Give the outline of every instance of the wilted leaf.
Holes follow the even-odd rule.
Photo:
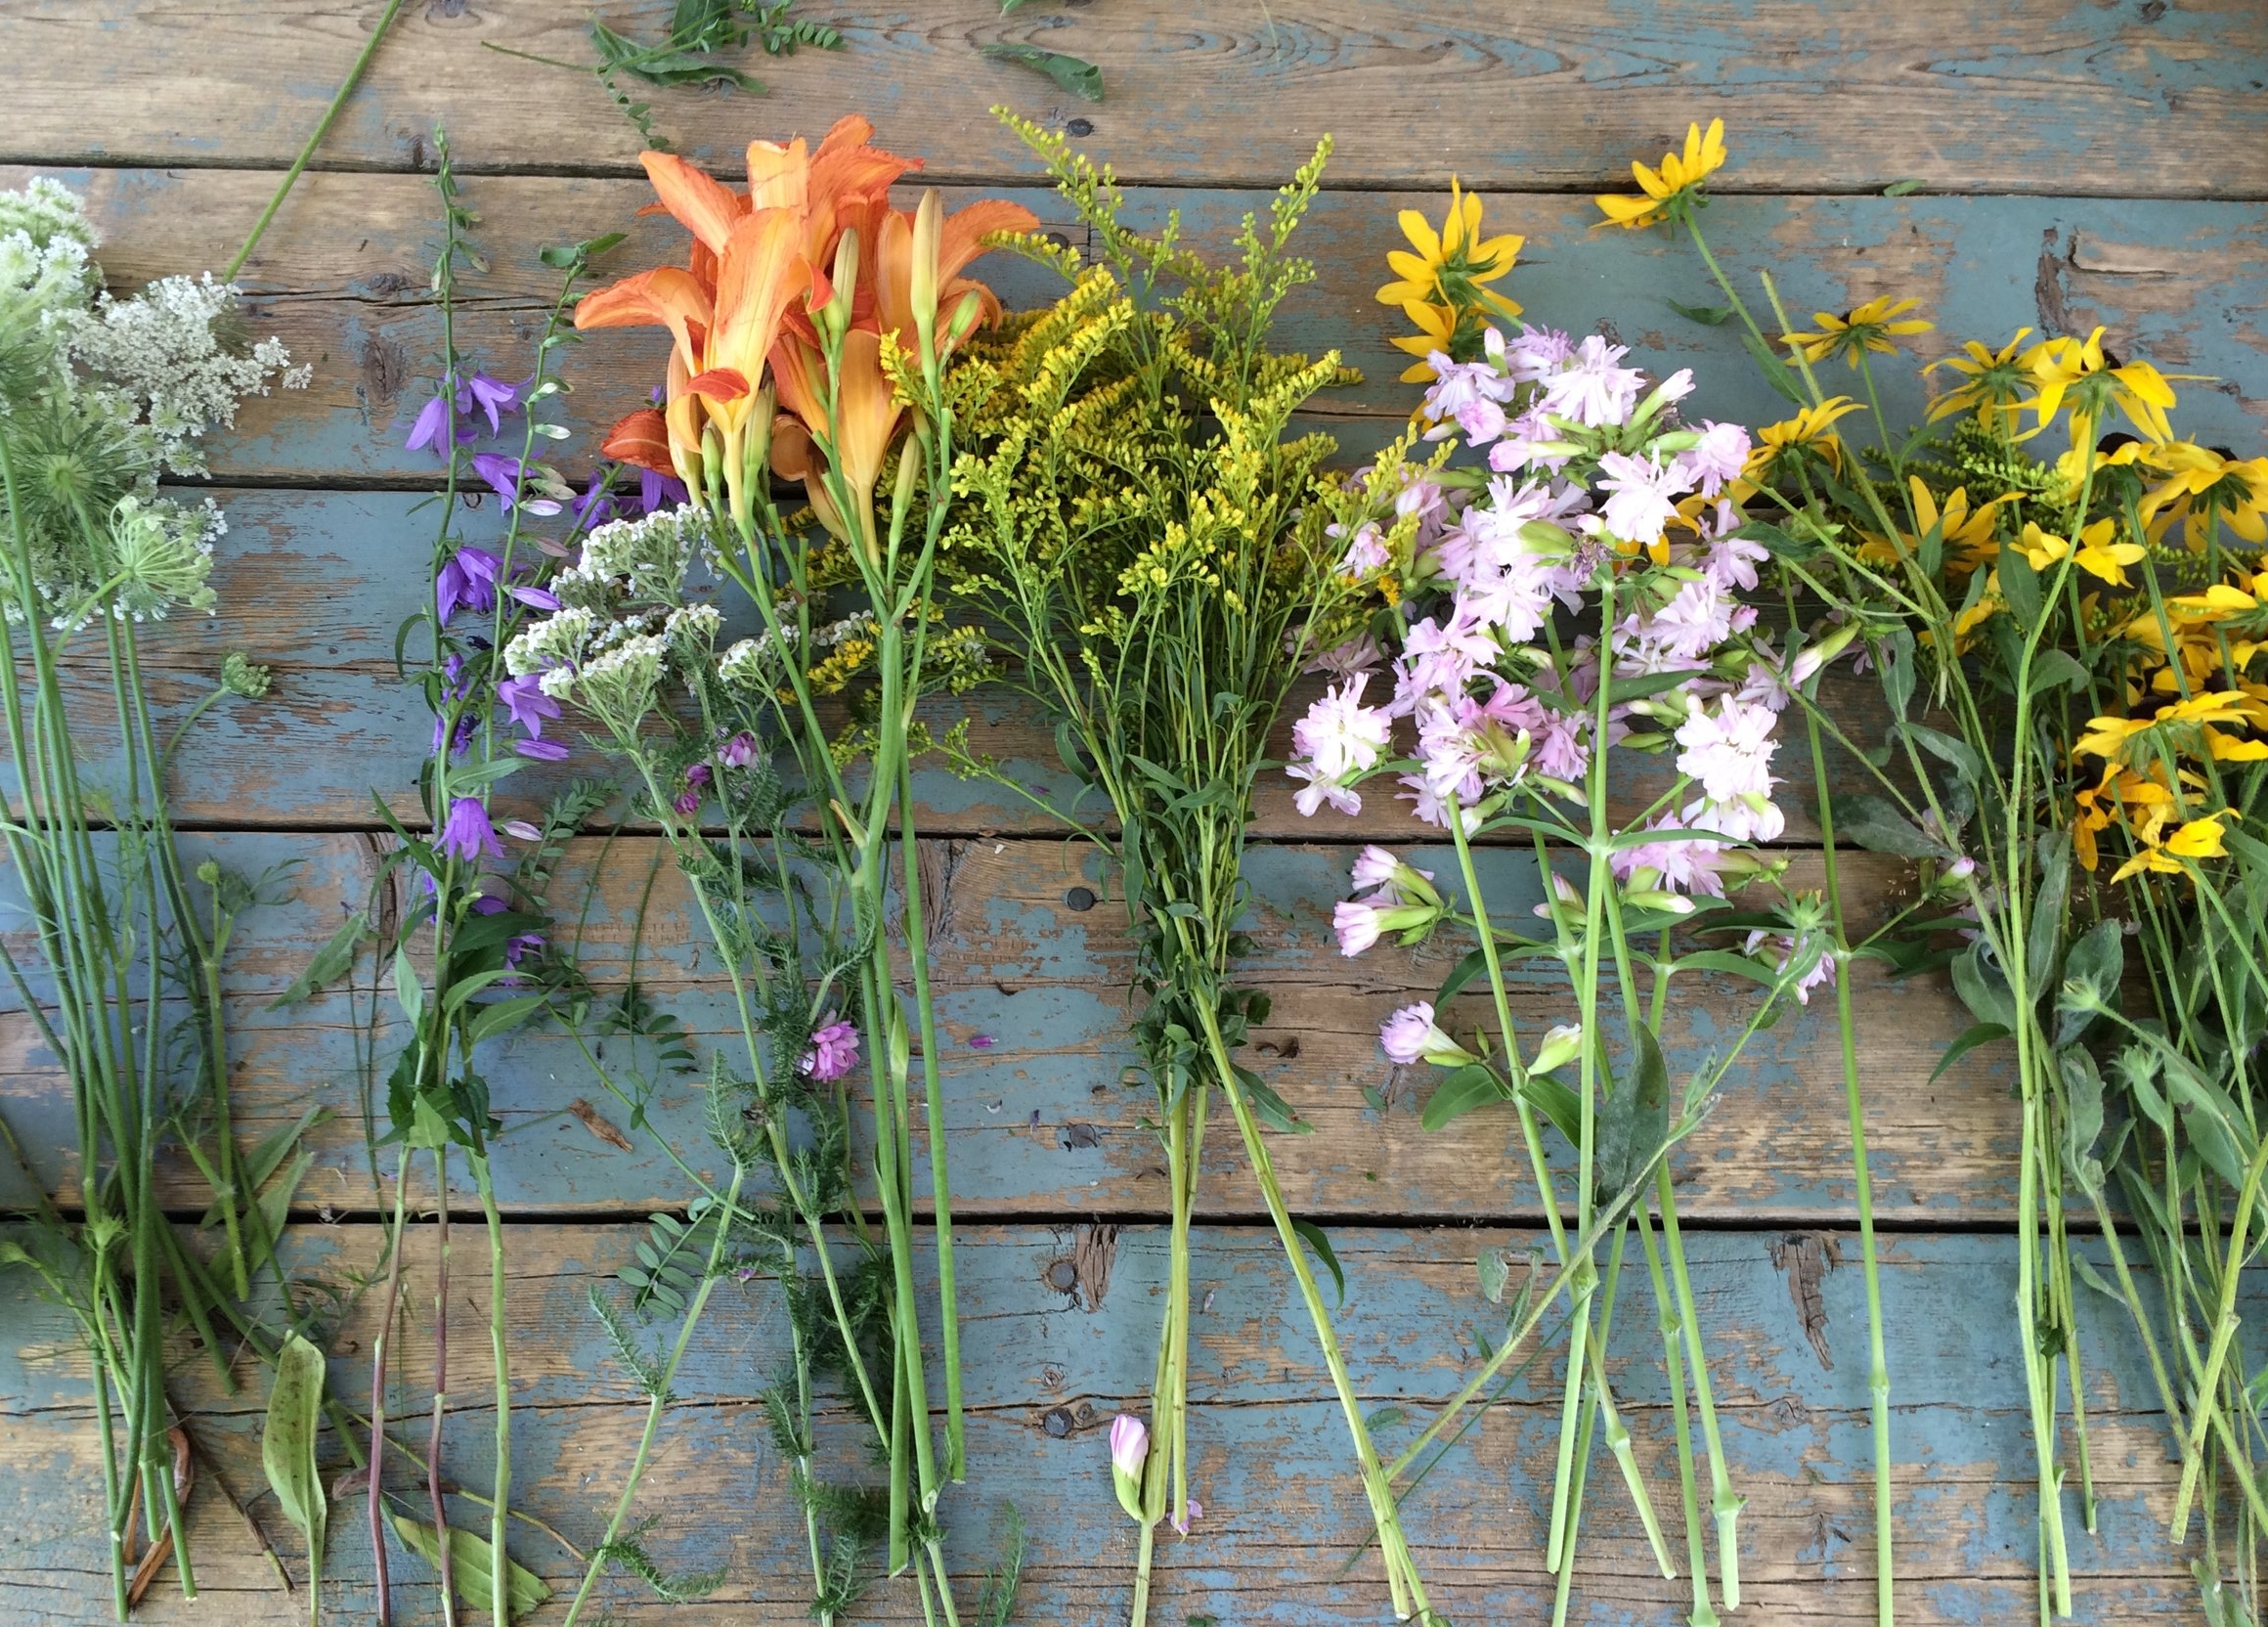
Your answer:
[[[1062,88],[1090,102],[1101,103],[1104,99],[1104,86],[1100,68],[1085,61],[1020,42],[993,42],[982,46],[982,55],[992,60],[1015,63],[1043,72]]]
[[[318,1596],[328,1503],[317,1459],[317,1446],[327,1369],[323,1352],[296,1332],[289,1333],[278,1359],[262,1439],[262,1459],[266,1475],[284,1517],[306,1537],[309,1551],[311,1598]]]
[[[485,1607],[492,1597],[494,1551],[488,1541],[468,1531],[452,1527],[449,1532],[452,1578],[460,1601],[476,1607]],[[507,1558],[507,1610],[514,1621],[536,1609],[552,1596],[548,1585],[540,1577]],[[434,1526],[389,1512],[392,1528],[405,1545],[438,1570],[440,1550]]]

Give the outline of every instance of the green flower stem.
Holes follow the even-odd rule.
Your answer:
[[[1841,889],[1832,799],[1826,777],[1825,755],[1815,715],[1807,709],[1806,716],[1820,825],[1826,900],[1832,925],[1836,1008],[1868,1315],[1869,1348],[1868,1382],[1875,1481],[1876,1608],[1878,1627],[1892,1627],[1895,1618],[1894,1512],[1889,1376],[1861,1086],[1856,1051],[1854,1019],[1850,986],[1852,959]]]
[[[625,1483],[598,1545],[593,1550],[560,1627],[573,1627],[607,1561],[610,1549],[620,1535],[649,1460],[662,1416],[672,1398],[672,1386],[714,1289],[722,1274],[724,1251],[732,1230],[728,1223],[716,1225],[700,1284],[689,1303],[657,1385],[651,1388],[643,1426]],[[746,1165],[736,1163],[726,1201],[728,1206],[736,1204],[746,1173]],[[508,1575],[500,1532],[496,1537],[498,1561],[494,1567],[499,1575]],[[814,1534],[814,1568],[818,1564]]]
[[[298,177],[305,169],[356,87],[402,6],[404,0],[390,0],[369,39],[315,128],[303,146],[248,236],[220,281],[232,284],[258,243]]]
[[[947,1413],[946,1473],[956,1484],[965,1480],[965,1427],[947,1143],[924,912],[910,756],[901,752],[898,763],[897,789],[904,928],[921,1037],[928,1156],[931,1167]]]
[[[511,1465],[510,1455],[511,1406],[508,1346],[509,1314],[502,1223],[494,1193],[489,1160],[485,1150],[467,1155],[488,1230],[491,1264],[491,1303],[490,1326],[496,1396],[494,1487],[490,1538],[492,1556],[491,1620],[502,1623],[509,1621],[509,1566],[506,1545]]]
[[[1656,1305],[1674,1409],[1676,1444],[1682,1505],[1685,1510],[1688,1559],[1693,1586],[1694,1605],[1688,1616],[1689,1627],[1719,1627],[1720,1619],[1711,1602],[1687,1400],[1687,1392],[1681,1349],[1682,1317],[1667,1284],[1645,1203],[1638,1203],[1633,1209]]]
[[[435,1276],[434,1375],[426,1465],[428,1506],[437,1534],[437,1569],[444,1627],[454,1627],[456,1616],[453,1545],[445,1538],[450,1528],[443,1489],[441,1468],[444,1425],[448,1401],[448,1342],[451,1250],[448,1144],[444,1142],[432,1148],[436,1183],[435,1217],[437,1259]],[[377,1462],[376,1423],[373,1418],[371,1462]],[[399,1232],[392,1243],[397,1252],[403,1245]]]
[[[1720,1587],[1726,1611],[1736,1610],[1741,1605],[1736,1520],[1746,1501],[1732,1489],[1713,1399],[1712,1385],[1675,1207],[1673,1186],[1665,1162],[1655,1167],[1656,1202],[1662,1222],[1663,1240],[1692,1370],[1692,1379],[1712,1477],[1712,1512],[1717,1527]]]
[[[379,1323],[372,1341],[369,1470],[367,1477],[366,1514],[372,1554],[372,1583],[376,1627],[391,1627],[391,1605],[387,1548],[382,1517],[383,1450],[389,1340],[398,1304],[402,1275],[402,1253],[398,1246],[388,1249],[388,1271]],[[394,1179],[395,1210],[389,1236],[397,1241],[402,1236],[407,1214],[407,1181],[410,1148],[406,1139],[399,1145]]]
[[[1259,1125],[1239,1080],[1211,1002],[1195,1001],[1213,1066],[1239,1126],[1251,1166],[1307,1309],[1357,1454],[1359,1471],[1370,1501],[1397,1618],[1408,1620],[1414,1611],[1422,1618],[1431,1609],[1400,1526],[1398,1507],[1372,1439],[1330,1320],[1285,1202]],[[1195,958],[1187,918],[1175,917],[1172,926],[1185,955]]]

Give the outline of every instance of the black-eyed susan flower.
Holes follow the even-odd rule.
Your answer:
[[[2226,857],[2223,818],[2234,817],[2234,809],[2183,823],[2162,845],[2147,845],[2113,875],[2114,883],[2144,871],[2174,874],[2184,873],[2183,860],[2198,860]]]
[[[2097,327],[2087,339],[2054,338],[2043,341],[2029,353],[2038,392],[2033,406],[2043,429],[2069,398],[2071,411],[2070,425],[2074,448],[2091,444],[2099,427],[2115,406],[2152,442],[2167,442],[2174,438],[2166,414],[2176,403],[2176,397],[2165,377],[2147,362],[2119,363],[2102,347],[2103,328]]]
[[[1917,299],[1883,296],[1864,302],[1841,317],[1823,311],[1813,313],[1819,331],[1785,334],[1784,342],[1797,346],[1806,360],[1814,364],[1839,355],[1855,370],[1866,352],[1894,353],[1897,347],[1896,340],[1935,330],[1933,322],[1903,315],[1919,306]]]
[[[1398,336],[1392,340],[1394,346],[1418,358],[1399,377],[1402,382],[1433,382],[1437,374],[1427,359],[1434,352],[1451,353],[1459,322],[1458,314],[1450,309],[1422,302],[1413,302],[1403,306],[1404,313],[1419,330],[1415,334]]]
[[[1849,414],[1862,410],[1861,404],[1845,396],[1836,396],[1816,405],[1804,407],[1791,418],[1759,428],[1756,445],[1743,471],[1747,479],[1765,480],[1783,456],[1800,447],[1816,453],[1840,471],[1843,452],[1841,441],[1830,426]]]
[[[2123,566],[2140,562],[2148,551],[2138,544],[2113,541],[2117,522],[2107,517],[2081,529],[2074,564],[2113,586],[2129,587]],[[2026,522],[2018,547],[2036,571],[2044,572],[2072,551],[2071,539],[2042,530],[2036,523]]]
[[[2107,768],[2098,786],[2080,788],[2074,795],[2075,811],[2072,828],[2074,856],[2085,869],[2093,870],[2099,861],[2098,835],[2121,815],[2137,839],[2146,846],[2155,845],[2174,810],[2172,792],[2153,774],[2141,774],[2113,765]]]
[[[2012,431],[2017,413],[2033,399],[2036,385],[2029,359],[2031,352],[2024,343],[2033,330],[2021,327],[2007,343],[1996,351],[1974,339],[1965,342],[1961,353],[1931,363],[1923,370],[1925,376],[1943,367],[1960,375],[1962,381],[1932,400],[1928,416],[1932,422],[1965,411],[1974,410],[1981,424]]]
[[[1682,150],[1666,153],[1658,171],[1634,160],[1632,170],[1642,196],[1600,195],[1593,199],[1608,219],[1597,224],[1636,228],[1683,217],[1696,201],[1706,201],[1700,184],[1726,161],[1723,119],[1713,119],[1705,132],[1697,122],[1690,125]]]
[[[1463,194],[1453,175],[1449,209],[1438,232],[1418,209],[1403,209],[1397,216],[1402,232],[1416,252],[1390,250],[1386,259],[1398,278],[1376,290],[1377,302],[1406,309],[1415,304],[1445,308],[1453,312],[1478,311],[1514,319],[1523,307],[1486,286],[1509,274],[1525,239],[1510,233],[1485,239],[1481,237],[1482,203],[1476,195]]]
[[[2192,547],[2202,547],[2215,516],[2240,538],[2256,546],[2268,542],[2268,457],[2240,461],[2223,451],[2175,440],[2144,450],[2140,461],[2163,474],[2163,482],[2148,492],[2140,510],[2146,522],[2165,510],[2168,521],[2177,516],[2183,518],[2185,535]]]

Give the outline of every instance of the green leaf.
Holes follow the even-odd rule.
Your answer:
[[[1650,696],[1678,686],[1702,674],[1697,669],[1660,672],[1626,678],[1618,677],[1610,682],[1609,704],[1622,704]]]
[[[1964,782],[1973,788],[1981,786],[1984,773],[1984,761],[1977,751],[1966,742],[1935,728],[1912,723],[1901,723],[1900,728],[1913,742],[1951,767]]]
[[[479,1008],[476,1015],[465,1025],[465,1037],[475,1045],[519,1026],[547,1004],[548,993],[535,993],[516,997]]]
[[[407,945],[397,945],[394,960],[394,979],[398,1002],[411,1024],[414,1026],[421,1022],[424,1010],[424,996],[422,988],[409,954]]]
[[[2042,609],[2042,593],[2038,576],[2027,555],[2013,546],[2003,545],[1999,553],[1998,579],[2003,595],[2021,627],[2028,632],[2038,622]]]
[[[485,1607],[493,1595],[494,1551],[488,1540],[453,1526],[448,1533],[453,1580],[459,1601],[477,1607]],[[551,1598],[551,1590],[542,1578],[507,1558],[507,1611],[514,1621],[528,1614]],[[394,1532],[405,1545],[438,1571],[441,1550],[434,1526],[388,1511]]]
[[[2057,1053],[2064,1087],[2065,1107],[2062,1154],[2066,1168],[2079,1172],[2088,1190],[2099,1187],[2103,1171],[2093,1153],[2105,1123],[2103,1080],[2092,1056],[2079,1046],[2070,1044]]]
[[[2075,691],[2083,687],[2087,682],[2087,671],[2066,650],[2051,648],[2040,653],[2035,657],[2030,671],[2029,685],[2033,692],[2060,686]]]
[[[1496,1074],[1484,1063],[1474,1063],[1457,1069],[1441,1079],[1420,1111],[1420,1127],[1428,1132],[1438,1130],[1456,1119],[1478,1108],[1507,1099]]]
[[[2163,1076],[2170,1097],[2180,1111],[2184,1125],[2203,1160],[2233,1188],[2241,1188],[2252,1152],[2251,1137],[2233,1102],[2219,1087],[2199,1076],[2184,1060],[2165,1057]]]
[[[1049,51],[1023,42],[991,42],[981,47],[981,54],[990,60],[1008,62],[1030,67],[1046,74],[1060,87],[1090,102],[1099,103],[1104,100],[1104,84],[1099,67],[1080,59]]]
[[[1980,1023],[1997,1024],[2013,1033],[2018,1018],[2013,992],[1999,967],[1984,957],[1982,943],[1972,944],[1948,964],[1955,990]]]
[[[1366,1427],[1374,1432],[1402,1423],[1408,1416],[1406,1410],[1398,1405],[1387,1405],[1376,1409],[1365,1418]]]
[[[1330,1273],[1336,1286],[1339,1306],[1343,1307],[1345,1299],[1345,1282],[1343,1270],[1325,1232],[1320,1226],[1308,1221],[1293,1219],[1290,1223],[1294,1231],[1317,1256]]]
[[[262,1438],[262,1460],[268,1481],[286,1519],[307,1538],[310,1557],[310,1595],[318,1595],[327,1514],[327,1494],[316,1456],[327,1368],[322,1351],[295,1331],[288,1334],[278,1358]]]
[[[1744,330],[1741,335],[1742,342],[1764,375],[1768,386],[1781,397],[1800,407],[1810,405],[1800,383],[1785,362],[1753,333]]]
[[[452,797],[474,795],[525,767],[527,760],[512,755],[450,770],[449,786]]]
[[[1665,300],[1671,309],[1691,320],[1704,325],[1713,327],[1722,325],[1735,313],[1732,306],[1699,306],[1687,305],[1676,300]]]
[[[351,913],[327,941],[320,947],[292,984],[266,1008],[276,1012],[304,1002],[350,971],[362,944],[375,937],[375,929],[369,916],[360,910]]]
[[[1833,800],[1834,822],[1838,839],[1867,850],[1908,858],[1951,859],[1958,857],[1951,848],[1921,830],[1884,798],[1863,794]]]
[[[1893,182],[1884,188],[1882,196],[1888,198],[1905,197],[1920,191],[1927,183],[1921,179],[1903,179]]]
[[[1461,958],[1441,985],[1433,1002],[1437,1010],[1443,1008],[1487,967],[1485,951],[1476,947]]]
[[[1581,1131],[1581,1100],[1573,1090],[1549,1075],[1528,1074],[1518,1087],[1521,1097],[1544,1114],[1571,1145],[1579,1144]]]
[[[1306,1134],[1315,1132],[1312,1124],[1297,1118],[1283,1097],[1259,1076],[1239,1066],[1235,1071],[1240,1084],[1248,1096],[1252,1109],[1263,1124],[1282,1133]]]
[[[2033,987],[2044,990],[2054,989],[2058,975],[2058,959],[2067,923],[2072,866],[2072,844],[2068,830],[2042,832],[2036,842],[2037,876],[2027,934],[2027,977]]]
[[[1476,1269],[1482,1294],[1492,1303],[1501,1304],[1508,1282],[1508,1264],[1503,1250],[1487,1249],[1480,1252],[1476,1258]]]
[[[1779,982],[1777,969],[1742,954],[1722,950],[1701,950],[1679,957],[1675,963],[1676,972],[1707,970],[1737,976],[1767,986]]]
[[[1905,717],[1916,686],[1915,641],[1911,630],[1900,625],[1884,637],[1877,646],[1883,688],[1894,714],[1901,720]]]
[[[1597,1123],[1599,1141],[1596,1168],[1601,1192],[1617,1193],[1641,1175],[1668,1137],[1668,1083],[1666,1064],[1651,1029],[1640,1023],[1636,1029],[1639,1048],[1636,1068],[1626,1077],[1615,1080],[1613,1092],[1600,1107]]]
[[[1988,1022],[1974,1025],[1948,1044],[1927,1081],[1933,1083],[1961,1058],[1974,1049],[2011,1036],[2012,1031],[2004,1024]]]
[[[2099,922],[2071,945],[2063,965],[2061,985],[2053,979],[2042,979],[2044,988],[2056,990],[2057,1044],[2068,1044],[2077,1039],[2096,1019],[2094,1004],[2115,1005],[2124,967],[2123,932],[2120,921],[2109,919]],[[2076,998],[2062,986],[2077,986]]]

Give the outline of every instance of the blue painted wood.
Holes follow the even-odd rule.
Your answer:
[[[732,157],[751,134],[820,133],[847,109],[873,113],[893,146],[927,154],[941,174],[981,178],[1030,173],[1029,159],[985,110],[1003,101],[1059,127],[1137,180],[1274,181],[1300,160],[1324,127],[1340,136],[1343,179],[1380,185],[1458,169],[1477,184],[1588,190],[1626,179],[1629,157],[1654,158],[1690,119],[1723,115],[1750,162],[1749,185],[1789,190],[1871,190],[1907,176],[1965,191],[2268,192],[2263,41],[2247,0],[2070,7],[2054,0],[1763,3],[1703,9],[1616,0],[1575,10],[1534,0],[1283,0],[1265,7],[1141,0],[1003,17],[992,0],[935,0],[922,6],[807,5],[800,13],[842,28],[848,49],[746,64],[770,89],[764,99],[636,90],[679,148],[705,158]],[[42,66],[15,87],[4,152],[29,160],[280,164],[293,154],[366,38],[370,13],[279,12],[250,0],[224,0],[185,17],[142,0],[38,0],[0,19],[0,54]],[[630,169],[640,140],[588,79],[478,49],[485,41],[574,63],[590,61],[581,11],[535,0],[486,0],[482,6],[409,8],[332,134],[326,158],[355,168],[422,168],[436,121],[446,121],[467,167]],[[1030,70],[981,59],[982,41],[1030,41],[1099,63],[1109,90],[1102,104],[1079,103]],[[623,0],[608,19],[653,38],[671,10],[665,0]]]
[[[953,866],[934,950],[956,1207],[962,1214],[1159,1211],[1164,1194],[1148,1087],[1122,1085],[1133,959],[1120,904],[1107,897],[1081,910],[1069,895],[1101,890],[1086,854],[1060,843],[971,844]],[[1261,846],[1249,857],[1257,949],[1244,975],[1276,1000],[1248,1058],[1315,1127],[1314,1135],[1274,1138],[1278,1174],[1300,1213],[1533,1219],[1541,1212],[1514,1118],[1499,1107],[1428,1135],[1416,1122],[1435,1071],[1394,1069],[1376,1050],[1375,1027],[1395,1006],[1431,995],[1467,945],[1453,935],[1415,953],[1385,945],[1355,961],[1335,953],[1330,906],[1346,892],[1347,849]],[[363,906],[376,857],[362,839],[241,834],[191,843],[244,874],[300,859],[291,901],[245,917],[233,966],[237,1122],[248,1141],[323,1103],[335,1116],[309,1138],[318,1160],[300,1190],[299,1209],[374,1209],[356,1058],[371,1012],[367,964],[354,1002],[340,992],[282,1014],[266,1010],[349,910]],[[1937,979],[1896,984],[1863,972],[1859,1002],[1879,1209],[1887,1218],[1996,1222],[2012,1213],[2016,1121],[1999,1054],[1983,1049],[1932,1081],[1939,1053],[1971,1021]],[[1791,1223],[1831,1222],[1854,1213],[1834,1015],[1823,1001],[1760,1034],[1725,1079],[1720,1108],[1677,1158],[1688,1214]],[[629,1153],[603,1143],[567,1111],[582,1099],[626,1130],[631,1113],[606,1093],[586,1055],[555,1028],[485,1050],[481,1067],[507,1130],[496,1167],[500,1200],[513,1212],[644,1210],[684,1202],[687,1183],[645,1134]],[[617,842],[586,905],[596,841],[579,846],[556,886],[563,932],[584,919],[584,970],[607,989],[626,975],[650,864],[662,862],[636,961],[643,987],[734,1067],[739,1030],[708,946],[669,859],[651,842]],[[0,996],[0,1109],[30,1147],[51,1191],[69,1187],[72,1121],[66,1081]],[[1663,1040],[1679,1081],[1724,1052],[1753,1008],[1750,985],[1707,976],[1679,986]],[[1259,1203],[1225,1114],[1207,1143],[1200,1208],[1212,1215],[1256,1215]],[[715,1178],[698,1078],[667,1080],[651,1112],[652,1129]],[[1522,922],[1539,897],[1531,857],[1515,851],[1484,854],[1482,879],[1501,920]],[[1514,974],[1514,1015],[1530,1034],[1573,1015],[1566,977],[1542,967]],[[388,994],[376,1039],[381,1076],[403,1036]],[[1453,855],[1416,848],[1414,860],[1452,877]],[[1449,1021],[1493,1021],[1469,995]],[[1881,890],[1891,871],[1876,860],[1854,870]],[[27,1197],[0,1174],[0,1206]],[[189,1170],[178,1190],[202,1202]]]
[[[1771,317],[1755,272],[1772,270],[1796,323],[1885,293],[1916,297],[1939,327],[1905,358],[1879,357],[1883,404],[1895,426],[1911,423],[1922,398],[1915,368],[1975,337],[1999,345],[2019,327],[2084,333],[2101,324],[2119,353],[2211,380],[2182,383],[2177,422],[2197,439],[2256,451],[2268,418],[2268,335],[2250,314],[2268,304],[2268,208],[2256,203],[2089,198],[1724,197],[1703,218],[1713,248],[1768,329]],[[318,370],[314,387],[249,404],[238,431],[214,438],[213,466],[223,480],[338,483],[433,479],[434,458],[401,448],[434,376],[440,328],[426,292],[434,226],[431,188],[414,177],[309,176],[246,271],[250,323],[280,335]],[[1694,413],[1755,425],[1786,416],[1741,348],[1739,324],[1704,327],[1671,308],[1723,303],[1691,246],[1664,232],[1598,231],[1589,198],[1517,193],[1487,197],[1487,229],[1526,235],[1520,265],[1504,286],[1535,323],[1580,331],[1605,326],[1650,370],[1694,369]],[[465,183],[492,274],[467,283],[458,342],[500,377],[525,374],[534,325],[556,292],[556,276],[537,262],[538,247],[621,228],[632,235],[607,267],[617,273],[683,257],[685,236],[674,222],[632,214],[652,195],[642,182],[475,176]],[[1447,200],[1441,190],[1326,195],[1302,236],[1320,281],[1287,301],[1279,337],[1299,349],[1338,347],[1368,381],[1318,400],[1319,414],[1357,456],[1374,449],[1418,401],[1391,338],[1410,330],[1400,313],[1375,303],[1388,250],[1403,246],[1395,211],[1415,206],[1438,222]],[[90,190],[111,276],[125,282],[228,258],[269,191],[269,177],[240,171],[76,171],[63,178]],[[667,347],[658,330],[597,332],[569,356],[567,420],[584,433],[546,450],[567,470],[589,469],[598,430],[646,401]],[[1193,242],[1219,253],[1265,192],[1131,188],[1129,217],[1153,226],[1177,207]],[[1012,308],[1029,308],[1061,292],[1053,274],[1002,254],[981,263]],[[985,189],[1028,204],[1049,229],[1085,241],[1062,202],[1044,189]],[[1864,396],[1840,364],[1821,382]]]
[[[972,1447],[971,1482],[944,1499],[955,1570],[978,1571],[1000,1498],[1013,1496],[1031,1524],[1031,1575],[1021,1621],[1102,1627],[1124,1609],[1132,1530],[1108,1490],[1104,1434],[1112,1415],[1145,1400],[1166,1261],[1161,1232],[1123,1230],[1098,1309],[1050,1283],[1072,1239],[1061,1229],[971,1227],[960,1246]],[[1196,1243],[1192,1446],[1203,1517],[1188,1541],[1161,1544],[1162,1618],[1313,1625],[1387,1620],[1374,1564],[1339,1573],[1366,1523],[1314,1345],[1271,1234],[1211,1227]],[[1740,1525],[1753,1620],[1859,1619],[1871,1599],[1866,1489],[1864,1305],[1855,1269],[1824,1275],[1824,1366],[1764,1234],[1696,1234],[1688,1247],[1734,1476],[1751,1501]],[[2008,1344],[2014,1263],[2008,1239],[1920,1236],[1893,1242],[1884,1257],[1904,1562],[1901,1619],[1922,1623],[2003,1623],[2024,1613],[2032,1529],[2022,1373]],[[785,1622],[797,1616],[801,1534],[754,1404],[780,1363],[785,1337],[770,1285],[724,1286],[682,1373],[645,1510],[659,1517],[646,1541],[671,1570],[727,1569],[712,1601],[670,1611],[673,1622]],[[632,1232],[549,1226],[514,1232],[515,1479],[526,1508],[589,1542],[634,1435],[637,1410],[583,1299],[589,1282],[626,1259]],[[1460,1623],[1536,1620],[1548,1600],[1537,1538],[1549,1488],[1558,1391],[1556,1356],[1530,1372],[1406,1502],[1406,1519],[1442,1606]],[[1381,1446],[1391,1451],[1480,1361],[1478,1341],[1505,1313],[1480,1298],[1472,1262],[1481,1248],[1531,1248],[1539,1237],[1487,1230],[1398,1232],[1346,1228],[1334,1235],[1350,1283],[1338,1323],[1358,1390],[1378,1419]],[[99,1561],[81,1374],[0,1350],[0,1438],[1,1596],[26,1626],[65,1622]],[[2189,1606],[2194,1597],[2159,1529],[2172,1478],[2145,1373],[2119,1307],[2082,1302],[2102,1531],[2072,1536],[2081,1622],[2113,1623]],[[1675,1587],[1648,1573],[1642,1538],[1603,1451],[1592,1468],[1575,1620],[1667,1624],[1683,1616]],[[1660,1506],[1677,1497],[1659,1337],[1634,1244],[1609,1361]],[[459,1238],[453,1389],[448,1471],[476,1488],[488,1477],[482,1244]],[[301,1603],[282,1596],[233,1521],[206,1506],[197,1557],[210,1599],[233,1622],[286,1621]],[[201,1403],[192,1418],[241,1496],[258,1484],[250,1433],[263,1394],[256,1378],[238,1398]],[[330,1620],[366,1613],[368,1558],[355,1509],[332,1517]],[[296,1230],[294,1262],[342,1270],[367,1259],[369,1227]],[[10,1279],[0,1287],[8,1321],[34,1349],[60,1338],[61,1324]],[[342,1332],[333,1377],[349,1394],[366,1385],[367,1303]],[[427,1326],[413,1291],[397,1406],[417,1407]],[[834,1473],[859,1474],[854,1426],[830,1408],[820,1435]],[[559,1585],[571,1571],[557,1548],[523,1530],[514,1552]],[[400,1562],[402,1620],[434,1619],[420,1566]],[[903,1587],[884,1587],[863,1619],[901,1623],[914,1609]],[[618,1583],[609,1601],[636,1621],[660,1609]],[[144,1619],[191,1619],[161,1586]],[[412,1283],[428,1267],[430,1237],[417,1237]]]

